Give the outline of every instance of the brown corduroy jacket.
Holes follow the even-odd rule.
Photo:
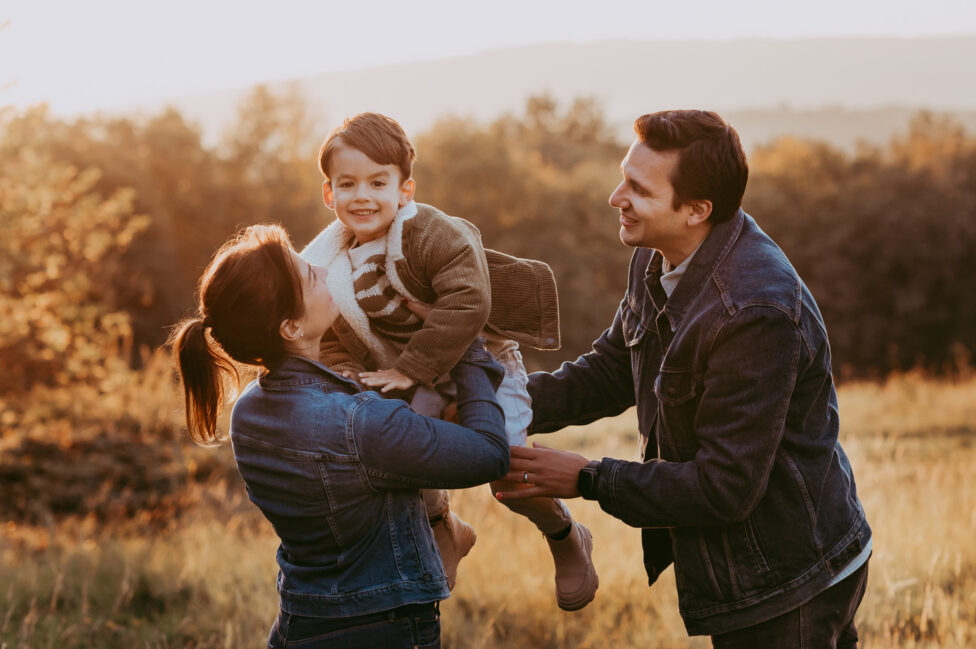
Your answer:
[[[342,314],[322,342],[322,362],[334,370],[355,372],[393,367],[422,384],[430,384],[446,374],[460,358],[472,339],[485,330],[538,349],[559,349],[558,300],[555,279],[549,266],[542,261],[522,259],[483,247],[477,227],[463,219],[446,215],[432,206],[417,203],[415,215],[395,219],[389,231],[386,272],[394,288],[406,297],[432,306],[422,328],[400,349],[389,340],[378,338],[356,302],[342,272],[333,273],[334,264],[344,263],[345,252],[353,242],[350,232],[337,219],[301,253],[308,261],[329,267],[330,288]]]

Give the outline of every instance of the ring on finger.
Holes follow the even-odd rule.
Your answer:
[[[529,482],[528,477],[528,472],[524,472],[523,477],[523,483],[527,483],[526,484]]]

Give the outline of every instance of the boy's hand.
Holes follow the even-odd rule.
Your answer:
[[[407,308],[422,320],[426,320],[432,309],[432,306],[418,302],[407,300],[405,304]]]
[[[394,390],[406,390],[413,386],[416,382],[411,378],[407,376],[395,369],[388,369],[384,370],[371,372],[362,372],[359,374],[360,382],[367,387],[380,388],[380,392],[385,393]]]

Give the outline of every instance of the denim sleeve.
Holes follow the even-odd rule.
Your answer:
[[[405,402],[397,400],[368,399],[353,414],[352,427],[359,455],[366,469],[368,480],[373,488],[466,488],[501,478],[508,471],[510,455],[502,410],[495,399],[495,389],[504,371],[481,346],[480,351],[470,349],[451,371],[451,377],[457,385],[459,425],[414,413]]]
[[[532,399],[533,419],[529,434],[550,433],[570,425],[582,425],[604,417],[617,415],[635,404],[635,398],[630,353],[624,342],[622,319],[622,311],[626,305],[622,302],[610,327],[593,344],[592,350],[571,363],[565,363],[554,373],[538,372],[529,375],[528,391]]]
[[[784,433],[786,416],[797,376],[803,342],[799,328],[785,312],[773,307],[751,306],[737,312],[717,335],[707,359],[703,389],[694,418],[693,433],[700,448],[691,462],[672,462],[656,459],[643,463],[604,458],[601,463],[598,496],[602,509],[635,527],[663,527],[724,524],[745,519],[751,513],[765,493],[773,462]],[[639,386],[650,391],[652,385]]]

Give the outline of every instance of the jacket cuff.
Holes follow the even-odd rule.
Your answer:
[[[397,360],[394,367],[400,372],[414,380],[421,385],[432,386],[444,373],[432,368],[426,366],[402,353]]]
[[[621,518],[620,512],[620,508],[616,500],[614,488],[614,482],[618,471],[623,461],[618,459],[604,457],[600,462],[598,469],[597,495],[597,499],[602,510],[611,515],[617,518]]]

